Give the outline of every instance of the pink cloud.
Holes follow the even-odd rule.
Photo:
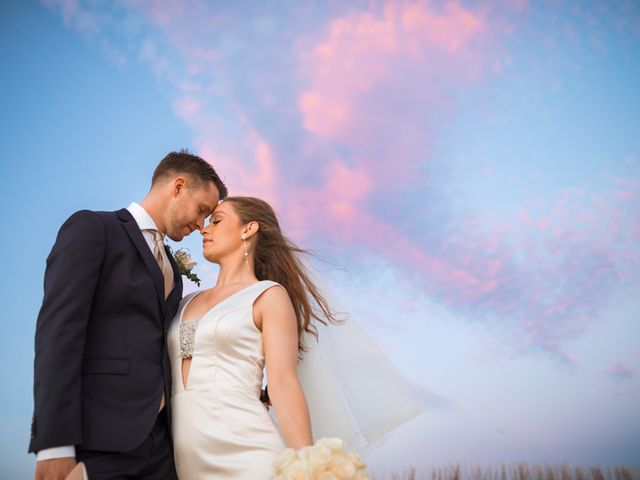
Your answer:
[[[469,44],[483,27],[483,22],[477,15],[465,9],[455,2],[446,3],[442,14],[428,8],[428,2],[419,2],[407,5],[402,13],[402,24],[405,30],[422,33],[430,43],[452,53]],[[420,48],[419,43],[414,41],[412,51],[420,55]]]
[[[270,145],[256,132],[252,132],[242,148],[250,155],[241,162],[237,158],[218,153],[214,146],[204,138],[199,139],[200,149],[200,154],[214,165],[232,189],[229,195],[248,195],[260,197],[268,201],[277,211],[282,198],[277,189],[277,176],[278,170]]]
[[[440,9],[428,2],[396,3],[388,2],[382,8],[350,13],[331,22],[326,37],[302,55],[303,76],[309,82],[297,98],[304,128],[318,140],[346,146],[348,159],[336,158],[325,173],[325,179],[315,189],[294,193],[305,197],[304,205],[313,205],[331,219],[336,235],[333,241],[347,245],[360,244],[391,257],[402,264],[426,273],[425,282],[440,291],[457,289],[468,300],[496,287],[492,282],[481,283],[478,277],[438,256],[428,254],[420,245],[393,226],[376,218],[369,206],[373,196],[397,195],[399,189],[422,181],[421,171],[439,131],[439,122],[452,114],[454,107],[450,94],[453,89],[480,79],[485,63],[482,47],[487,41],[489,28],[482,14],[465,8],[452,1]],[[340,182],[337,178],[346,172],[357,173],[357,181]],[[304,219],[305,211],[289,211],[294,219]],[[490,264],[491,272],[500,269],[500,261]]]
[[[432,141],[439,129],[439,123],[453,111],[451,89],[480,77],[485,67],[483,48],[488,36],[488,27],[482,14],[466,9],[454,2],[448,3],[441,9],[425,1],[397,4],[391,1],[378,10],[351,13],[331,21],[327,37],[301,56],[303,76],[308,79],[308,84],[297,98],[304,128],[316,137],[348,146],[354,162],[369,172],[369,176],[377,189],[384,189],[395,182],[408,182],[417,180],[416,174],[432,146]]]

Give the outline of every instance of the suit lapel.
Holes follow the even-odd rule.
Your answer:
[[[166,307],[166,303],[164,297],[164,280],[162,272],[149,247],[138,225],[129,211],[124,208],[116,212],[119,218],[123,221],[122,225],[132,241],[142,258],[153,281],[158,299],[164,313]]]

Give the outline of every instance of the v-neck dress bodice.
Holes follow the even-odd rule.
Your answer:
[[[183,312],[197,293],[192,293],[183,299],[168,333],[168,347],[172,371],[172,428],[177,472],[181,480],[198,479],[266,479],[271,477],[273,462],[285,447],[278,431],[265,407],[259,400],[265,363],[262,335],[253,322],[253,306],[256,299],[266,290],[279,284],[271,281],[260,281],[241,290],[217,304],[198,319],[184,318]],[[183,383],[180,326],[181,322],[194,322],[190,367],[185,388]]]

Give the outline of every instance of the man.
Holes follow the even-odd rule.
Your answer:
[[[201,158],[184,151],[169,153],[154,170],[151,189],[142,202],[115,212],[78,211],[62,225],[47,261],[43,302],[38,318],[35,340],[34,413],[29,451],[37,452],[36,479],[64,479],[82,461],[91,480],[132,478],[151,479],[176,478],[170,435],[170,369],[166,343],[167,329],[182,297],[182,283],[179,269],[164,242],[164,235],[176,241],[200,229],[219,201],[227,196],[227,188],[211,166]]]

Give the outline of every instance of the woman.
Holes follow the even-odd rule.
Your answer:
[[[306,400],[296,372],[298,357],[304,349],[303,336],[315,333],[312,320],[322,323],[336,323],[336,317],[311,280],[297,257],[302,252],[284,237],[271,207],[264,201],[249,197],[230,197],[216,207],[208,225],[202,230],[204,258],[221,266],[216,287],[185,296],[170,329],[168,349],[172,364],[173,392],[172,398],[174,447],[177,472],[181,480],[208,478],[251,479],[270,478],[274,461],[286,447],[297,449],[312,444],[311,424]],[[264,367],[268,376],[270,400],[278,417],[279,429],[275,426],[260,398]]]

